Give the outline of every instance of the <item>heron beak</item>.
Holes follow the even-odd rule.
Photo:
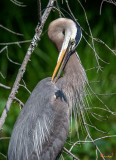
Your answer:
[[[67,49],[64,49],[61,54],[58,61],[52,76],[51,81],[53,81],[58,70],[63,60],[66,50]]]
[[[69,53],[70,50],[69,50],[69,47],[67,47],[67,49],[63,49],[60,55],[59,55],[57,64],[53,73],[51,80],[52,82],[54,81],[54,84],[60,76],[61,73],[69,57],[68,53]],[[58,72],[57,76],[56,76],[56,73]],[[60,70],[58,71],[58,69]],[[60,68],[60,69],[59,68]],[[56,76],[56,77],[55,76]]]

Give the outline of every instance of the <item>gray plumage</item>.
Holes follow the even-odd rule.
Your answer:
[[[86,75],[82,66],[80,60],[75,52],[71,55],[64,68],[64,72],[63,77],[59,78],[54,84],[51,80],[51,78],[47,78],[39,82],[33,91],[20,113],[14,126],[9,145],[7,159],[10,160],[57,160],[59,157],[68,135],[69,129],[69,123],[70,115],[74,106],[76,106],[77,101],[81,101],[83,90],[86,80]],[[51,23],[48,30],[48,34],[50,39],[54,42],[59,52],[61,49],[67,33],[70,29],[70,35],[73,31],[72,29],[76,23],[71,20],[64,18],[59,18]],[[66,31],[64,36],[63,31]],[[78,35],[78,29],[77,32]]]
[[[8,159],[11,160],[35,160],[39,159],[44,160],[50,160],[55,159],[58,154],[61,150],[64,144],[68,134],[69,120],[69,114],[67,102],[65,98],[63,93],[50,81],[50,78],[47,78],[38,83],[38,84],[27,101],[20,114],[15,124],[11,138],[11,139],[8,152]],[[59,106],[59,105],[63,107],[59,107]],[[36,102],[38,103],[33,103]]]

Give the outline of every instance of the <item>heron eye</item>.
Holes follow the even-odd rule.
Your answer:
[[[63,33],[64,36],[65,34],[65,30],[64,29],[62,33]]]
[[[71,45],[74,45],[75,43],[75,41],[73,41],[72,40]]]

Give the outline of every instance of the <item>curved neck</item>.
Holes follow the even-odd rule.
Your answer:
[[[72,110],[72,105],[75,105],[77,99],[80,100],[80,96],[82,96],[83,89],[86,81],[86,75],[82,65],[81,64],[80,60],[77,56],[75,52],[74,54],[71,55],[66,65],[65,65],[63,77],[59,78],[55,84],[57,85],[60,90],[62,90],[66,97],[69,104],[69,106]],[[78,44],[79,42],[81,34],[81,32],[80,31],[78,35],[77,32],[78,34],[77,28],[75,22],[69,19],[64,18],[60,18],[50,23],[48,30],[48,35],[51,41],[55,44],[58,51],[62,53],[62,49],[66,48],[65,46],[70,39],[78,39]],[[65,34],[62,33],[65,32]],[[77,34],[77,38],[76,36]]]
[[[64,72],[63,77],[59,78],[59,79],[56,84],[59,88],[60,89],[62,90],[66,97],[69,104],[69,107],[73,108],[71,107],[77,102],[77,98],[79,101],[80,97],[78,96],[82,96],[83,90],[86,80],[86,76],[83,66],[81,64],[80,60],[77,56],[75,52],[74,54],[72,54],[67,63],[64,69]]]

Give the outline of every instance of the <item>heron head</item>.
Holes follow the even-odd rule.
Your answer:
[[[65,66],[71,55],[72,54],[76,51],[75,50],[79,43],[81,39],[82,35],[81,29],[79,24],[78,23],[73,21],[74,20],[67,19],[66,24],[62,27],[66,27],[64,29],[64,38],[60,52],[58,58],[56,66],[53,74],[52,77],[51,81],[52,81],[56,82]],[[56,79],[55,76],[58,71],[57,77],[56,75]]]

